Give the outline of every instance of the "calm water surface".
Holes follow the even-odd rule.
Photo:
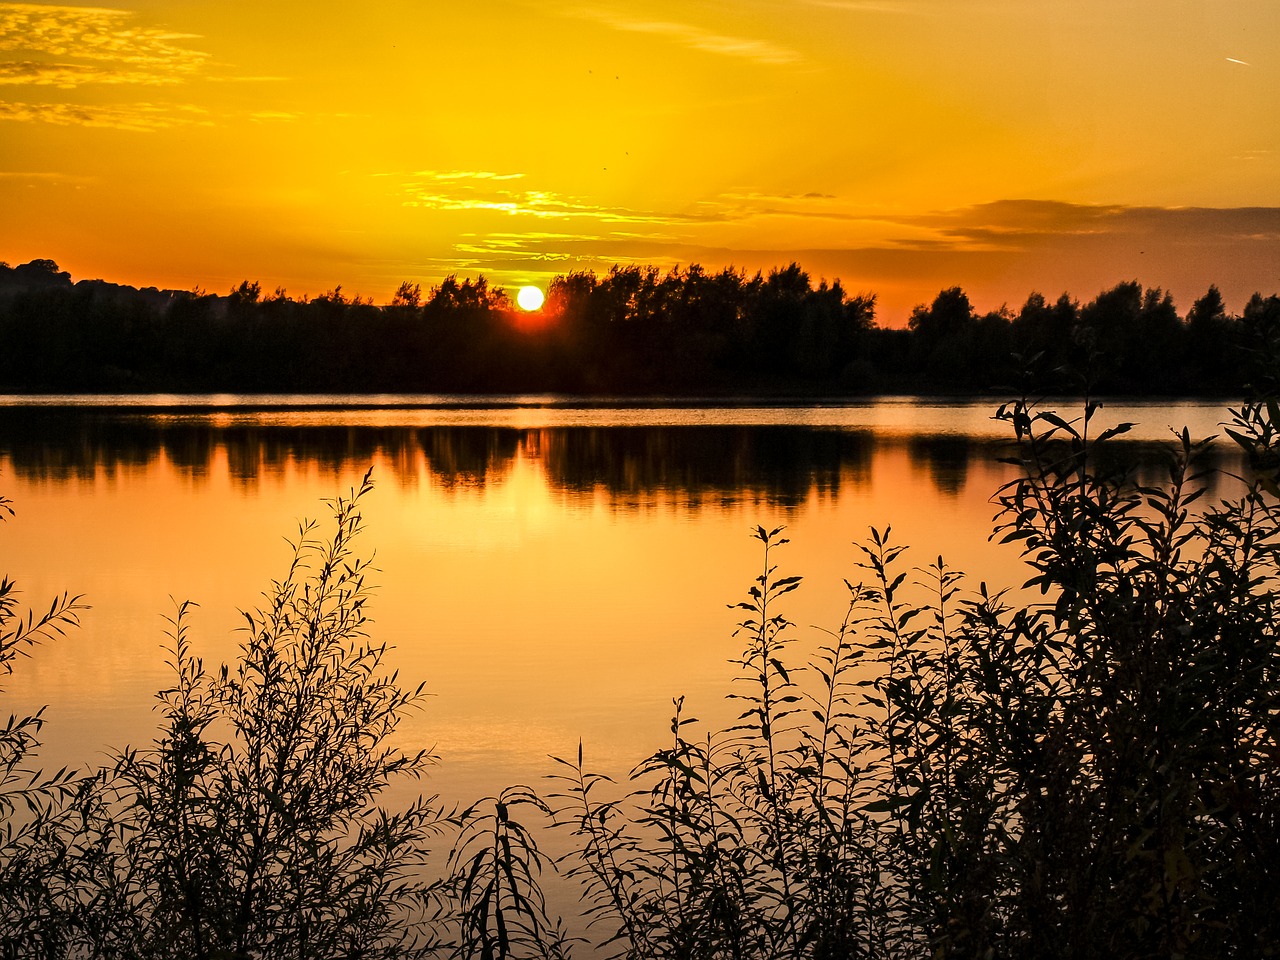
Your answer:
[[[235,658],[241,615],[288,566],[287,539],[305,517],[325,517],[323,500],[346,493],[372,465],[376,487],[365,503],[365,549],[379,567],[371,633],[395,646],[391,661],[406,681],[425,680],[432,697],[401,729],[407,745],[434,747],[442,758],[429,789],[465,800],[549,772],[548,754],[572,755],[581,737],[592,765],[621,773],[665,740],[672,696],[684,695],[690,713],[717,725],[729,719],[730,658],[741,652],[729,604],[742,598],[761,562],[749,533],[757,525],[786,525],[791,542],[776,558],[783,570],[807,578],[787,609],[801,648],[815,646],[843,614],[843,578],[857,579],[855,541],[888,524],[921,566],[937,556],[996,586],[1026,579],[1015,554],[989,543],[994,491],[1013,476],[1004,426],[991,420],[994,403],[909,399],[820,406],[630,405],[558,401],[554,398],[213,398],[0,398],[0,488],[19,512],[0,529],[3,567],[37,608],[62,590],[86,595],[84,627],[21,662],[5,687],[10,711],[49,703],[45,763],[101,761],[115,748],[148,743],[155,730],[154,693],[166,685],[165,620],[179,599],[197,601],[191,637],[207,664]],[[1158,477],[1159,445],[1184,423],[1199,437],[1217,433],[1226,409],[1218,403],[1109,403],[1101,416],[1140,423],[1129,446]],[[1218,466],[1239,471],[1239,460],[1223,443]]]

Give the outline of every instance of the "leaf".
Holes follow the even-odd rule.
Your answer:
[[[1102,442],[1117,436],[1128,432],[1136,425],[1131,422],[1122,422],[1114,427],[1103,430],[1097,437],[1095,442]]]
[[[881,798],[865,804],[860,808],[863,812],[872,813],[890,813],[910,803],[910,798],[899,795]]]

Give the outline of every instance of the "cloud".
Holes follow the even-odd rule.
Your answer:
[[[818,200],[837,200],[836,195],[814,191],[803,193],[770,193],[758,191],[749,192],[726,192],[719,195],[723,199],[730,201],[763,202],[784,202]]]
[[[271,75],[209,75],[203,78],[208,82],[217,83],[275,83],[287,81],[287,77]]]
[[[783,217],[851,222],[882,219],[878,216],[872,217],[851,206],[848,201],[828,193],[816,191],[801,193],[772,193],[752,191],[748,192],[726,192],[699,202],[700,219],[718,222],[743,222],[758,218]]]
[[[292,122],[302,119],[303,115],[295,112],[283,111],[262,110],[253,112],[249,115],[249,119],[255,122]]]
[[[524,178],[525,174],[517,173],[500,174],[486,171],[440,171],[426,170],[415,172],[414,177],[430,180],[446,182],[464,180],[497,181],[504,181]]]
[[[516,245],[485,243],[458,243],[454,248],[457,253],[471,255],[476,261],[492,265],[496,264],[508,269],[516,264],[557,264],[569,262],[577,258],[575,254],[559,251],[526,250]]]
[[[49,171],[0,171],[0,181],[15,181],[19,182],[56,184],[60,183],[85,184],[93,181],[93,177]]]
[[[182,82],[181,78],[152,71],[109,68],[89,64],[45,63],[30,61],[0,62],[0,85],[55,86],[64,89],[72,89],[89,83],[115,85],[125,84],[148,85],[170,85]]]
[[[0,101],[0,121],[41,122],[64,126],[74,125],[145,132],[192,126],[213,126],[220,122],[289,123],[318,118],[342,118],[344,114],[321,114],[274,110],[262,110],[247,112],[215,113],[193,104],[170,104],[147,102],[107,105],[75,103],[25,103]]]
[[[662,267],[674,265],[675,259],[667,255],[666,244],[652,242],[647,238],[638,240],[631,234],[559,235],[534,233],[526,234],[493,234],[456,244],[453,250],[469,269],[480,269],[500,279],[509,273],[525,276],[531,270],[548,275],[582,269],[592,269],[602,272],[614,264],[643,264]]]
[[[1020,249],[1049,242],[1059,244],[1072,238],[1160,238],[1162,242],[1202,244],[1206,242],[1254,239],[1280,240],[1280,207],[1221,208],[1090,205],[1034,200],[1005,200],[948,211],[885,219],[895,222],[922,227],[933,232],[932,242],[955,246]]]
[[[505,192],[495,197],[465,197],[424,191],[414,193],[405,205],[447,211],[493,211],[515,216],[528,216],[546,219],[565,219],[586,218],[605,223],[668,223],[677,218],[651,213],[590,203],[544,191]]]
[[[199,36],[137,25],[135,12],[114,9],[0,2],[0,53],[13,51],[22,57],[6,64],[6,82],[43,85],[76,86],[86,83],[124,83],[157,84],[178,82],[200,71],[210,56],[185,44]]]
[[[804,0],[810,6],[859,13],[898,14],[919,14],[924,12],[920,3],[906,0],[860,0]]]
[[[451,172],[423,171],[407,179],[402,185],[405,206],[444,211],[484,211],[543,219],[589,219],[604,223],[651,223],[692,222],[699,218],[668,215],[594,203],[550,191],[533,189],[515,190],[496,184],[523,178],[523,174],[457,171]]]
[[[702,52],[743,59],[766,65],[785,65],[799,62],[802,58],[798,53],[768,41],[721,34],[690,24],[658,20],[632,19],[602,11],[582,9],[575,12],[581,18],[591,20],[619,31],[657,36],[682,46]]]
[[[1241,309],[1252,292],[1275,293],[1280,284],[1274,253],[1280,238],[1280,207],[1224,208],[1177,208],[1079,204],[1047,201],[1007,200],[944,211],[892,216],[846,214],[882,231],[849,233],[847,242],[801,247],[763,247],[728,244],[683,223],[684,235],[674,236],[669,232],[601,229],[580,235],[514,231],[469,237],[455,249],[461,269],[478,270],[495,279],[587,269],[606,272],[612,264],[649,264],[665,269],[678,264],[701,263],[711,271],[732,265],[752,273],[796,261],[815,277],[840,278],[847,290],[876,292],[881,323],[902,325],[915,304],[928,301],[941,289],[960,284],[982,310],[1021,304],[1033,289],[1052,295],[1065,291],[1084,300],[1119,282],[1133,279],[1169,290],[1183,309],[1215,283],[1234,309]]]
[[[564,259],[566,248],[579,249],[593,245],[599,245],[607,241],[607,236],[599,233],[579,234],[538,231],[521,233],[490,233],[482,235],[464,235],[464,239],[455,246],[455,250],[476,255],[505,256],[520,260],[536,260]]]
[[[0,121],[41,122],[64,126],[80,126],[117,129],[138,132],[150,132],[184,126],[213,125],[207,111],[193,105],[173,105],[146,103],[107,105],[17,103],[0,101]]]

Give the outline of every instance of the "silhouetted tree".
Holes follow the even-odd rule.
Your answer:
[[[966,294],[958,286],[945,289],[938,294],[927,309],[921,304],[914,309],[908,323],[908,328],[919,335],[925,343],[934,343],[946,337],[952,337],[967,332],[974,318],[974,310]]]
[[[1255,292],[1246,305],[1240,319],[1243,347],[1248,359],[1246,374],[1252,385],[1260,389],[1273,389],[1280,384],[1280,335],[1280,296],[1274,295],[1265,298]]]
[[[1076,341],[1083,347],[1085,369],[1093,379],[1096,389],[1117,392],[1159,391],[1168,392],[1180,363],[1183,346],[1181,325],[1171,297],[1157,287],[1144,290],[1137,281],[1127,281],[1101,293],[1081,311]]]
[[[1239,387],[1238,367],[1243,358],[1240,354],[1239,343],[1240,333],[1238,320],[1227,315],[1224,301],[1217,287],[1212,285],[1205,295],[1196,301],[1188,313],[1185,322],[1184,381],[1189,389],[1226,394]]]
[[[989,390],[1013,382],[1013,354],[1038,358],[1036,389],[1177,393],[1237,391],[1247,379],[1245,342],[1262,343],[1272,336],[1275,297],[1255,296],[1240,319],[1228,317],[1216,287],[1194,306],[1183,323],[1168,293],[1127,281],[1101,293],[1083,309],[1065,292],[1053,305],[1035,292],[1015,316],[1005,308],[979,315],[960,286],[942,290],[931,304],[915,307],[905,331],[877,327],[875,294],[849,295],[839,281],[817,283],[796,263],[752,276],[730,267],[711,274],[698,263],[661,272],[653,266],[616,265],[604,276],[582,271],[553,279],[542,314],[518,313],[503,290],[485,280],[450,276],[424,295],[421,284],[405,280],[385,307],[336,286],[313,299],[288,297],[282,287],[265,296],[260,282],[244,280],[225,296],[188,291],[141,290],[102,281],[71,282],[52,260],[39,260],[14,268],[0,267],[0,334],[7,346],[0,389],[79,391],[400,391],[736,394],[821,394],[916,390]]]
[[[390,303],[390,307],[401,307],[418,308],[421,303],[421,288],[420,284],[403,281],[399,286]]]
[[[1036,373],[1051,390],[1060,385],[1069,389],[1080,385],[1064,382],[1067,370],[1075,364],[1076,343],[1074,336],[1079,317],[1079,305],[1064,292],[1051,306],[1042,294],[1035,292],[1030,295],[1011,325],[1014,348],[1027,362],[1036,357]]]
[[[908,323],[908,329],[914,334],[913,349],[913,363],[925,386],[945,385],[950,386],[967,385],[971,378],[972,348],[972,336],[975,319],[974,310],[967,296],[960,287],[951,287],[940,292],[929,307],[918,305],[913,311]]]

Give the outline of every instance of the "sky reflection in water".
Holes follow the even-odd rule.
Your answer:
[[[396,645],[393,661],[407,681],[426,680],[433,697],[403,728],[408,741],[437,748],[443,761],[430,788],[463,798],[547,773],[546,753],[572,754],[581,735],[594,762],[620,773],[663,740],[672,696],[685,695],[694,715],[717,725],[729,720],[730,658],[740,652],[731,610],[759,570],[750,529],[785,524],[792,542],[776,558],[784,571],[807,577],[785,614],[797,624],[798,650],[815,646],[843,614],[843,578],[857,579],[855,540],[888,523],[920,566],[942,553],[951,564],[998,587],[1026,579],[1013,552],[989,542],[995,490],[1015,474],[997,459],[1012,453],[990,405],[895,401],[843,407],[662,409],[551,407],[181,411],[0,407],[0,483],[19,511],[4,527],[6,569],[35,607],[63,589],[86,594],[85,627],[21,663],[6,687],[13,705],[50,703],[46,763],[86,762],[114,747],[148,742],[154,731],[153,694],[166,684],[163,618],[181,598],[201,604],[192,623],[197,650],[211,664],[234,657],[241,617],[289,561],[285,541],[303,517],[324,517],[323,500],[345,493],[371,465],[377,486],[366,504],[365,546],[381,571],[371,608],[373,637]],[[1158,480],[1169,425],[1188,421],[1197,436],[1213,432],[1226,410],[1210,403],[1106,408],[1107,418],[1145,421],[1119,452],[1142,458],[1142,480]],[[1236,472],[1243,466],[1229,446],[1220,444],[1214,465]]]

